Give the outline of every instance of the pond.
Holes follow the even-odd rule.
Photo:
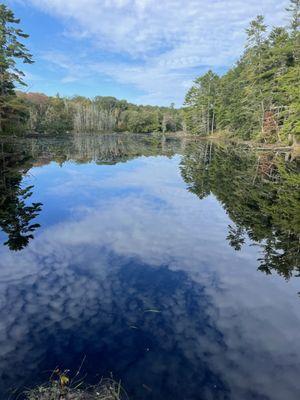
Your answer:
[[[298,277],[300,270],[300,184],[299,163],[293,154],[267,151],[254,151],[242,145],[150,136],[113,134],[109,135],[79,135],[62,138],[2,139],[0,146],[0,399],[14,398],[22,389],[46,381],[56,367],[69,370],[72,377],[81,366],[80,374],[89,383],[95,383],[103,376],[113,376],[121,381],[131,399],[160,400],[228,399],[297,400],[300,394],[300,282]]]

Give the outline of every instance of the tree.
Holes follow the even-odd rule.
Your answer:
[[[185,110],[187,126],[192,133],[199,133],[203,135],[208,135],[214,132],[216,125],[216,106],[218,93],[219,79],[218,75],[209,70],[206,74],[196,79],[193,86],[186,95],[185,102],[186,109]]]
[[[300,0],[290,0],[290,4],[288,8],[286,9],[290,14],[291,18],[290,20],[290,24],[291,34],[293,42],[293,53],[294,59],[296,63],[300,63]]]
[[[252,114],[255,120],[253,123],[254,125],[258,124],[260,132],[262,131],[265,111],[268,107],[266,103],[270,103],[269,92],[264,92],[263,79],[263,73],[265,72],[266,60],[268,52],[268,41],[265,36],[267,28],[264,22],[264,18],[262,15],[258,15],[254,20],[250,22],[250,26],[247,30],[246,28],[247,38],[245,58],[248,74],[246,93],[248,97],[247,107],[250,108]]]
[[[207,135],[217,129],[227,135],[234,136],[244,139],[254,139],[266,142],[287,141],[300,135],[300,93],[299,89],[300,69],[300,43],[299,20],[300,0],[291,0],[288,9],[291,15],[290,30],[282,27],[274,27],[268,35],[263,15],[258,15],[250,24],[246,30],[247,40],[244,53],[237,62],[229,71],[219,78],[214,78],[211,72],[196,79],[193,85],[186,95],[184,114],[185,122],[189,132],[201,135]]]
[[[300,0],[290,0],[290,5],[286,9],[291,15],[290,27],[292,31],[292,32],[296,33],[295,32],[299,31],[300,25]]]
[[[7,116],[14,110],[10,103],[10,97],[15,95],[15,84],[26,85],[23,80],[24,74],[17,66],[17,60],[27,64],[33,63],[32,56],[24,45],[18,40],[28,38],[28,35],[24,33],[21,29],[15,26],[19,24],[20,20],[15,17],[13,12],[5,5],[1,4],[0,7],[0,132],[3,130],[3,123],[7,118]]]
[[[259,49],[260,47],[263,43],[265,38],[264,35],[266,31],[267,27],[264,23],[264,16],[260,15],[258,15],[255,19],[250,22],[249,28],[245,29],[248,36],[247,41],[247,47]]]

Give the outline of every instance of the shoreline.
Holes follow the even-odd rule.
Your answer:
[[[118,132],[114,131],[110,132],[75,132],[68,131],[63,134],[59,133],[55,133],[49,134],[50,133],[27,132],[20,135],[0,134],[0,139],[15,139],[19,138],[26,139],[38,139],[55,137],[57,138],[65,136],[88,135],[86,136],[95,135],[135,135],[171,138],[186,139],[192,141],[201,141],[224,142],[229,142],[238,145],[245,145],[252,149],[260,151],[296,151],[296,153],[300,155],[300,143],[297,142],[297,139],[293,141],[293,144],[288,144],[284,142],[266,143],[259,142],[256,140],[243,140],[239,138],[226,136],[222,133],[218,133],[208,136],[204,136],[189,134],[183,131],[171,132],[129,132],[128,131],[122,132]]]

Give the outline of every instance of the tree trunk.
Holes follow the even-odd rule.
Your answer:
[[[211,130],[211,134],[215,133],[214,132],[214,127],[215,113],[214,108],[213,111],[212,119]]]

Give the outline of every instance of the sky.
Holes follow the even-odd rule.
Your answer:
[[[288,19],[285,10],[289,0],[94,0],[8,0],[3,3],[8,5],[21,20],[23,30],[31,35],[26,43],[33,55],[35,64],[23,68],[26,74],[27,90],[52,95],[58,93],[65,96],[80,95],[91,97],[98,95],[115,97],[139,104],[169,105],[173,102],[178,106],[182,105],[185,94],[195,78],[210,69],[222,75],[236,61],[243,50],[245,39],[245,30],[250,20],[259,14],[265,15],[268,26],[287,25]]]

